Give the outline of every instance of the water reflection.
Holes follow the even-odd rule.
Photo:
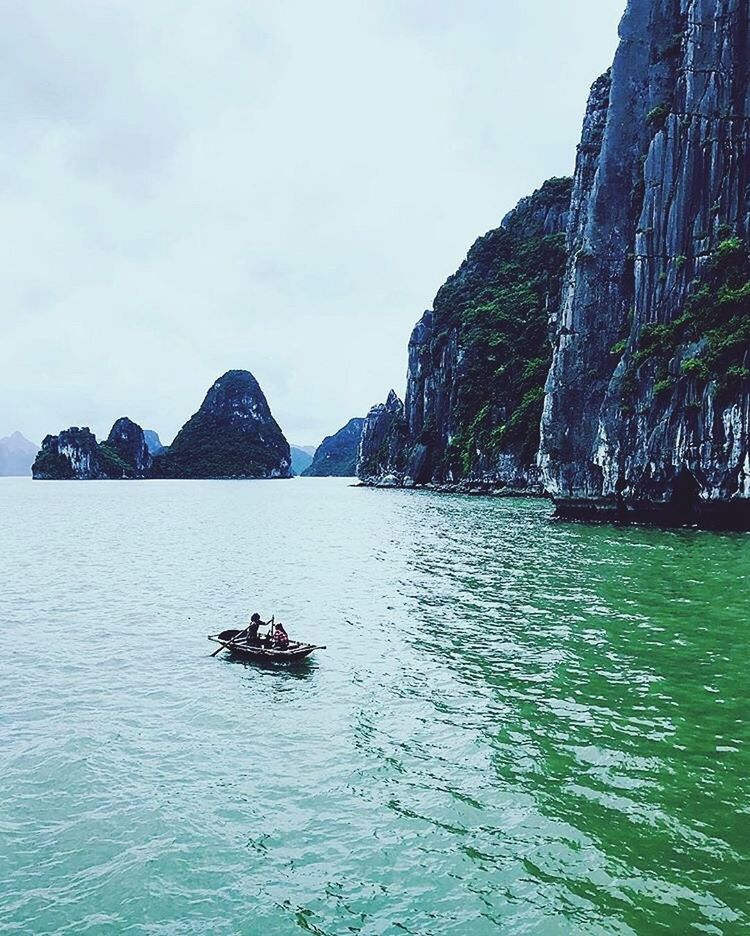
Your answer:
[[[258,671],[266,675],[276,676],[281,680],[287,679],[294,680],[303,680],[310,679],[318,669],[319,663],[310,656],[297,661],[280,663],[261,659],[256,660],[244,659],[233,654],[225,654],[220,655],[221,662],[241,666],[250,672]]]

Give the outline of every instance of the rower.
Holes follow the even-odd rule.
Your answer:
[[[263,622],[260,617],[259,613],[256,612],[251,615],[250,624],[242,634],[237,636],[244,637],[249,645],[260,645],[260,640],[258,634],[259,626],[266,626],[268,622]]]

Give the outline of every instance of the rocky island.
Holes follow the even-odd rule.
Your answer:
[[[55,435],[46,435],[32,467],[32,474],[35,479],[52,480],[96,480],[147,477],[153,463],[146,445],[142,429],[125,416],[115,422],[106,441],[98,443],[95,436],[88,427],[72,427]]]
[[[347,477],[354,477],[356,473],[358,451],[364,420],[360,418],[353,418],[332,436],[327,436],[316,450],[311,464],[301,472],[303,476],[312,477],[328,477],[332,476]]]
[[[209,390],[200,408],[181,429],[170,446],[155,459],[154,472],[159,477],[182,478],[287,478],[291,476],[291,459],[290,446],[272,415],[267,400],[254,376],[246,370],[230,370],[217,380]]]
[[[400,486],[405,484],[405,473],[407,442],[406,422],[404,416],[404,404],[392,388],[385,403],[377,404],[370,409],[363,423],[358,449],[356,471],[358,477],[364,484],[382,486]]]
[[[115,422],[106,441],[99,443],[88,428],[73,427],[45,438],[33,466],[34,479],[85,480],[151,478],[290,478],[290,452],[288,444],[272,415],[266,399],[255,378],[248,371],[234,370],[226,373],[214,383],[197,413],[185,424],[169,447],[163,448],[153,431],[149,438],[142,428],[125,416]]]

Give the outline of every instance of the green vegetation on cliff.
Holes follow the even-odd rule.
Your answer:
[[[707,263],[703,276],[697,281],[682,313],[673,322],[646,325],[638,335],[630,362],[622,382],[622,392],[625,412],[629,410],[629,399],[635,389],[639,368],[650,364],[654,374],[654,393],[658,395],[674,388],[681,380],[695,380],[702,383],[713,382],[720,393],[750,378],[750,255],[747,244],[741,239],[733,236],[720,242]],[[689,347],[693,349],[675,371],[675,366],[681,351]]]
[[[459,456],[462,474],[469,470],[477,449],[491,457],[512,443],[516,445],[523,462],[532,460],[538,444],[544,382],[552,354],[547,338],[548,296],[557,292],[565,263],[565,234],[518,239],[502,230],[488,235],[490,242],[485,246],[493,252],[496,263],[493,278],[468,294],[461,304],[460,313],[465,351],[463,387],[457,401],[456,414],[461,430],[453,439],[453,454]]]
[[[209,390],[199,410],[182,428],[168,449],[154,458],[154,473],[158,476],[177,478],[255,478],[289,477],[291,472],[290,447],[273,417],[264,394],[252,374],[242,370],[231,370],[220,377]]]
[[[453,415],[456,430],[444,455],[446,466],[457,476],[469,475],[481,452],[481,459],[488,464],[510,448],[521,463],[532,464],[538,444],[544,384],[551,357],[548,335],[548,321],[551,304],[557,300],[566,260],[565,234],[560,232],[544,233],[551,213],[563,218],[570,199],[571,179],[550,179],[538,192],[524,201],[501,227],[488,233],[474,244],[463,267],[445,283],[435,299],[434,312],[433,356],[436,363],[452,331],[456,330],[463,355]]]
[[[552,178],[518,204],[499,225],[474,243],[462,264],[438,291],[431,310],[427,310],[415,325],[410,338],[407,389],[403,406],[392,392],[387,403],[371,409],[362,432],[358,476],[371,483],[382,481],[406,484],[490,484],[516,490],[539,491],[539,474],[536,461],[545,382],[551,358],[549,319],[559,302],[567,256],[566,237],[572,187],[571,178]]]
[[[257,439],[249,439],[245,428],[234,426],[218,426],[209,415],[198,413],[189,421],[164,454],[155,457],[156,474],[177,478],[229,478],[270,477],[274,470],[279,471],[279,455],[269,450],[265,444]],[[286,476],[290,471],[291,457],[287,456]]]
[[[69,480],[75,478],[75,472],[69,459],[52,448],[46,447],[43,442],[43,446],[37,454],[33,466],[33,477],[57,480]]]

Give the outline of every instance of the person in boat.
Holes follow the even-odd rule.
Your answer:
[[[242,634],[238,635],[241,639],[245,639],[249,645],[260,645],[261,642],[258,633],[259,628],[262,626],[266,626],[268,622],[263,622],[260,617],[259,613],[256,612],[252,614],[250,624]]]
[[[281,623],[276,623],[274,628],[273,643],[274,649],[284,650],[288,649],[290,641],[289,642],[289,637],[285,629]]]

